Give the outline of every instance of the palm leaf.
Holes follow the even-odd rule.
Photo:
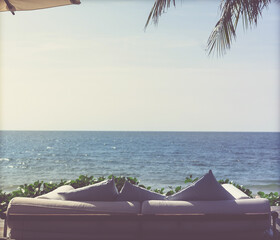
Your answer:
[[[156,0],[152,9],[151,10],[145,25],[145,27],[146,29],[148,25],[151,20],[153,20],[153,22],[156,26],[158,23],[159,18],[170,6],[172,2],[174,7],[176,6],[175,1],[177,0]]]
[[[244,30],[250,27],[250,28],[257,25],[259,17],[261,17],[263,9],[267,7],[271,2],[271,0],[223,0],[220,6],[221,12],[221,16],[215,27],[208,38],[207,47],[208,55],[212,54],[216,50],[217,54],[221,55],[225,54],[228,49],[230,49],[232,42],[236,37],[236,30],[241,15]]]
[[[220,9],[221,13],[220,18],[211,33],[208,39],[207,44],[207,51],[209,55],[214,53],[216,51],[219,56],[225,54],[228,49],[230,49],[232,42],[236,37],[236,30],[241,16],[242,19],[243,27],[245,30],[252,27],[257,25],[259,17],[261,17],[263,9],[267,7],[271,2],[271,0],[221,0]],[[155,25],[157,25],[160,17],[171,6],[171,2],[175,8],[176,0],[156,0],[146,22],[145,29],[152,20]],[[280,0],[274,0],[275,2],[280,3]]]

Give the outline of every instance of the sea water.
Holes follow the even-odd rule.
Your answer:
[[[76,179],[81,175],[106,176],[110,174],[137,177],[141,184],[154,188],[174,186],[185,186],[184,180],[191,175],[199,178],[211,169],[218,180],[227,178],[256,192],[261,191],[267,192],[274,191],[280,192],[280,133],[213,132],[106,132],[84,131],[0,131],[0,189],[8,192],[14,190],[20,185],[26,183],[32,183],[37,180],[57,182],[61,179]]]

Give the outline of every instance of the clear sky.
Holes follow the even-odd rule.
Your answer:
[[[144,25],[154,1],[120,1],[116,0],[99,1],[81,0],[83,4],[28,12],[16,12],[15,17],[10,13],[0,13],[1,29],[1,68],[0,129],[5,130],[114,130],[137,131],[280,131],[279,102],[280,98],[279,75],[279,7],[275,4],[271,4],[268,10],[264,11],[257,27],[244,33],[241,27],[238,32],[237,41],[233,43],[231,50],[222,58],[208,57],[205,51],[207,39],[219,16],[219,1],[178,1],[176,9],[172,8],[162,16],[157,27],[151,25],[144,32]]]

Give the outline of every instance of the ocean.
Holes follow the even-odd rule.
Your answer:
[[[211,169],[218,180],[227,178],[250,189],[255,193],[259,191],[269,192],[274,191],[280,192],[280,133],[217,132],[108,132],[86,131],[0,131],[0,189],[7,192],[14,190],[20,185],[26,183],[32,183],[38,180],[57,182],[61,179],[77,179],[80,175],[107,176],[111,174],[118,176],[128,176],[137,177],[141,183],[152,188],[186,186],[184,182],[185,178],[190,176],[199,177],[205,174]]]

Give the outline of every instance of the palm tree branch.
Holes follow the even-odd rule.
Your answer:
[[[152,19],[155,25],[157,25],[160,17],[168,8],[170,8],[171,3],[172,1],[174,8],[176,5],[176,0],[156,0],[154,4],[152,9],[151,10],[145,25],[145,30]]]
[[[245,30],[249,27],[256,26],[259,18],[262,16],[262,10],[270,4],[272,0],[223,0],[220,5],[221,11],[221,16],[215,27],[212,31],[208,39],[207,45],[207,49],[209,56],[216,48],[218,55],[223,55],[231,46],[232,42],[236,37],[236,29],[241,15],[243,26]]]
[[[272,0],[221,0],[220,8],[221,12],[220,18],[216,24],[209,37],[207,43],[207,49],[208,55],[212,54],[216,49],[218,54],[219,55],[223,55],[231,46],[232,42],[236,37],[236,31],[240,17],[242,20],[244,30],[257,25],[259,17],[262,17],[262,12],[264,8],[268,7]],[[157,26],[160,16],[171,6],[171,2],[176,7],[176,0],[156,0],[150,12],[147,20],[145,26],[145,30],[151,21]],[[280,0],[274,0],[275,2],[280,3]]]

